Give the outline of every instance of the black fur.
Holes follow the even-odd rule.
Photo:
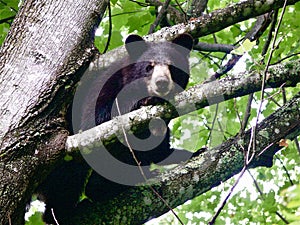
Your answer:
[[[189,76],[189,69],[188,56],[193,44],[192,38],[188,35],[182,34],[172,42],[179,46],[167,42],[153,43],[147,43],[140,37],[136,35],[130,35],[124,43],[129,56],[111,66],[107,72],[96,77],[91,81],[91,86],[87,85],[89,89],[88,93],[81,107],[81,111],[80,115],[73,113],[73,121],[75,116],[80,119],[80,123],[75,124],[75,134],[79,130],[86,130],[109,120],[113,117],[118,115],[118,110],[113,107],[115,99],[120,91],[125,91],[118,99],[120,110],[122,114],[132,111],[142,106],[149,105],[160,104],[173,97],[178,92],[185,88],[188,82]],[[89,168],[85,162],[72,162],[65,162],[54,171],[40,188],[42,194],[47,205],[47,210],[45,216],[46,222],[54,222],[51,218],[50,207],[54,209],[54,212],[58,220],[65,218],[72,212],[78,202],[78,198],[83,190]],[[90,200],[95,201],[105,201],[121,192],[128,187],[107,180],[93,171],[85,188],[85,193]],[[170,133],[168,129],[162,135],[164,135],[163,141],[156,147],[150,151],[135,151],[135,155],[142,165],[149,165],[152,163],[159,163],[176,150],[171,148],[169,143]],[[177,84],[172,89],[162,96],[152,93],[149,84],[152,78],[155,65],[161,65],[169,70],[172,80]],[[118,141],[105,146],[108,151],[117,159],[126,163],[136,166],[136,163],[127,147]],[[150,131],[146,130],[137,134],[138,138],[145,139],[150,135]],[[185,151],[178,151],[177,158],[173,161],[177,162],[186,157]],[[164,81],[164,85],[168,85],[168,81],[167,77],[158,78],[159,81]],[[140,100],[139,96],[146,96]],[[130,88],[125,88],[130,84]],[[136,92],[138,95],[135,99]],[[160,85],[157,80],[157,85]]]

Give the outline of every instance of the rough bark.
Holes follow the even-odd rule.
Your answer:
[[[283,7],[285,0],[249,0],[247,1],[242,1],[238,3],[234,4],[228,6],[223,9],[216,10],[208,14],[205,14],[197,18],[192,19],[186,24],[180,24],[170,27],[163,28],[159,31],[152,35],[147,36],[147,40],[151,41],[156,40],[163,38],[169,40],[173,38],[180,33],[190,33],[194,37],[200,37],[217,32],[227,27],[250,18],[254,18],[258,16],[279,8]],[[288,0],[286,5],[293,5],[300,0]]]
[[[184,202],[205,192],[225,181],[242,170],[245,164],[245,155],[250,143],[252,130],[251,128],[242,135],[231,139],[212,149],[208,149],[204,151],[197,157],[163,174],[154,180],[149,180],[147,185],[132,188],[113,199],[105,203],[98,204],[97,202],[89,203],[85,202],[80,205],[74,213],[74,217],[71,217],[69,221],[64,221],[64,224],[83,224],[87,225],[92,224],[141,224],[148,220],[148,218],[158,216],[170,210],[157,196],[149,186],[150,185],[159,193],[168,204],[172,208],[184,203]],[[286,104],[260,123],[256,128],[255,146],[254,157],[249,166],[253,167],[262,166],[272,166],[273,155],[283,147],[279,145],[280,140],[286,138],[295,139],[300,133],[300,92]]]
[[[172,106],[151,106],[145,107],[122,116],[117,117],[109,121],[91,129],[75,135],[69,136],[66,145],[67,151],[72,152],[95,145],[99,142],[111,142],[116,136],[122,136],[122,128],[123,126],[128,133],[131,129],[136,130],[143,130],[152,118],[160,118],[168,120],[175,118],[178,114],[181,115],[186,114],[209,105],[212,105],[230,99],[250,94],[261,90],[262,80],[263,76],[256,72],[247,72],[238,74],[208,83],[197,85],[176,95]],[[282,86],[289,87],[295,87],[300,81],[300,60],[298,60],[270,67],[267,76],[268,77],[266,84],[267,88],[277,88]]]
[[[199,157],[162,175],[155,180],[148,181],[155,189],[168,203],[171,208],[175,207],[225,181],[240,171],[244,165],[244,156],[249,144],[252,129],[242,135],[232,139],[215,148],[204,151]],[[83,202],[74,213],[74,217],[62,224],[66,224],[141,224],[151,217],[163,214],[170,209],[153,193],[148,185],[133,188],[104,204]],[[256,127],[256,148],[255,157],[250,166],[254,167],[261,166],[271,166],[274,153],[281,149],[279,141],[285,138],[295,139],[300,133],[300,92],[291,101],[264,120]],[[229,77],[216,81],[196,86],[177,95],[174,105],[185,113],[219,102],[236,97],[245,95],[261,89],[262,77],[259,73],[254,73],[239,74],[234,77]],[[68,137],[66,148],[70,151],[77,151],[78,147],[86,149],[101,142],[112,141],[117,133],[122,134],[122,126],[129,130],[133,125],[135,130],[143,129],[142,123],[156,117],[169,119],[174,117],[176,113],[166,106],[156,106],[150,108],[146,107],[114,119],[82,133]],[[267,86],[274,88],[282,85],[295,86],[300,82],[300,60],[270,67],[268,74]]]
[[[267,0],[260,0],[254,1],[252,0],[242,1],[242,2],[230,5],[222,9],[216,10],[208,14],[205,14],[197,18],[192,19],[186,23],[182,23],[169,27],[165,27],[154,33],[143,37],[146,41],[157,41],[166,40],[170,41],[174,39],[177,35],[183,33],[187,33],[191,34],[194,38],[198,38],[207,35],[217,32],[225,28],[233,25],[239,22],[244,21],[250,18],[254,18],[258,16],[272,11],[273,10],[281,8],[284,4],[284,0],[269,1]],[[93,62],[95,69],[108,67],[115,58],[119,55],[125,55],[125,47],[121,47],[109,52],[105,54],[105,56],[99,58]],[[288,0],[286,5],[292,5],[300,1],[300,0]],[[157,3],[160,2],[156,0],[152,1],[152,0],[148,3],[155,5],[160,5],[163,3]]]
[[[106,1],[63,1],[27,0],[22,6],[0,51],[0,72],[1,76],[0,83],[0,116],[1,120],[0,137],[1,156],[0,167],[0,224],[5,224],[9,221],[13,224],[23,224],[25,205],[29,199],[36,185],[41,182],[41,178],[50,171],[53,164],[63,157],[65,141],[68,135],[64,115],[66,109],[72,98],[72,92],[82,72],[95,52],[93,45],[93,33],[106,7]]]

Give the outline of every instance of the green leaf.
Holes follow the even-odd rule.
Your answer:
[[[10,8],[6,6],[5,8],[4,6],[4,8],[0,10],[0,19],[6,19],[8,18],[16,15],[16,13],[10,9]]]
[[[40,212],[36,212],[31,216],[30,216],[28,221],[26,221],[25,225],[43,225],[45,224],[42,219],[42,213]]]
[[[254,41],[251,42],[249,39],[246,39],[240,46],[232,51],[230,52],[233,54],[242,55],[247,52],[251,51],[252,49],[256,44],[256,42]]]
[[[110,2],[113,6],[114,5],[119,1],[117,0],[110,0]]]
[[[285,201],[286,201],[287,208],[296,208],[300,207],[300,185],[296,185],[292,186],[287,189],[282,191],[281,195],[285,197]]]

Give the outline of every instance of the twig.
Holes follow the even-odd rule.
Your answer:
[[[150,5],[151,4],[143,3],[145,2],[141,2],[134,0],[128,0],[130,1],[139,5],[139,6],[146,7]]]
[[[109,30],[108,39],[104,50],[103,53],[104,54],[106,53],[109,47],[110,42],[112,33],[112,22],[111,7],[110,0],[108,1],[108,5],[107,8],[108,6],[109,21]]]
[[[287,101],[287,98],[285,88],[283,85],[281,88],[283,100],[284,105]]]
[[[9,21],[14,19],[16,17],[14,16],[10,16],[12,17],[5,18],[0,20],[0,24],[5,23]]]
[[[190,15],[188,16],[193,17],[198,17],[202,15],[202,14],[205,10],[207,6],[208,0],[192,0],[191,4],[188,11]]]
[[[202,42],[198,42],[197,44],[193,46],[194,51],[195,50],[202,51],[215,52],[219,52],[230,53],[235,47],[234,45],[222,44],[211,44]]]
[[[275,10],[272,18],[272,21],[269,33],[268,34],[267,40],[265,42],[261,55],[264,57],[268,50],[271,42],[273,33],[275,29],[278,15],[278,10],[279,9]]]
[[[300,156],[300,147],[299,142],[297,138],[294,139],[296,146],[296,147],[298,151],[298,152]]]
[[[8,6],[9,5],[5,2],[1,0],[0,1],[0,2],[6,6],[7,6],[12,10],[16,13],[18,12],[18,10],[10,6]]]
[[[158,26],[161,20],[165,14],[167,10],[171,0],[166,0],[164,4],[161,8],[160,11],[159,11],[155,21],[153,24],[151,24],[148,34],[150,34],[154,32],[156,27]]]
[[[244,117],[242,121],[241,126],[239,133],[239,135],[242,135],[244,132],[248,123],[249,119],[251,115],[251,106],[253,99],[254,93],[250,93],[252,94],[249,94],[248,101],[245,112]]]
[[[294,53],[283,58],[272,64],[270,65],[275,65],[281,63],[281,62],[294,56],[300,55],[300,52],[296,52],[298,53]]]
[[[56,225],[60,225],[59,224],[55,216],[53,208],[51,208],[51,213],[55,222]]]
[[[237,104],[236,97],[233,101],[234,105],[234,109],[239,122],[241,127],[242,127],[242,122],[241,118],[239,114],[239,110]]]
[[[281,164],[288,178],[291,185],[295,185],[294,184],[292,180],[286,167],[280,158],[276,155],[275,156],[278,161],[279,159],[279,161]]]
[[[259,38],[264,32],[268,27],[272,19],[272,13],[274,12],[271,12],[258,16],[256,21],[254,25],[249,32],[245,35],[245,39],[249,39],[251,41],[258,40]]]
[[[266,80],[267,74],[273,54],[275,50],[275,45],[279,29],[285,11],[287,0],[285,0],[280,18],[276,27],[274,36],[273,41],[271,47],[271,51],[267,61],[267,63],[263,74],[262,81],[261,89],[260,102],[257,113],[255,124],[252,128],[251,134],[252,132],[253,134],[253,142],[250,141],[250,146],[249,144],[248,152],[250,151],[251,145],[252,144],[253,153],[256,152],[256,146],[255,142],[256,134],[256,127],[258,123],[260,115],[262,111],[262,107],[264,99],[265,90],[266,86]]]
[[[252,160],[255,154],[255,150],[256,144],[255,146],[256,140],[256,125],[252,127],[251,130],[250,138],[248,148],[246,153],[245,151],[245,156],[244,160],[245,166],[248,166],[249,164]],[[249,157],[251,149],[252,149],[252,154],[250,158]]]
[[[9,212],[8,217],[9,225],[13,225],[12,224],[10,213]]]
[[[168,10],[168,14],[170,15],[172,22],[173,20],[175,24],[186,22],[186,20],[183,16],[181,12],[180,12],[174,7],[170,5],[169,4]],[[159,7],[164,5],[164,3],[158,0],[146,0],[145,2],[151,5],[152,6]],[[179,7],[180,9],[182,8],[180,7]]]
[[[210,140],[210,143],[212,141],[211,138],[213,130],[214,130],[215,122],[216,121],[219,107],[219,105],[217,102],[215,112],[212,123],[210,131],[208,136],[208,140]]]
[[[217,218],[226,204],[234,190],[237,185],[244,174],[246,170],[246,167],[244,166],[237,179],[232,187],[231,187],[229,192],[219,208],[218,209],[217,211],[211,220],[208,224],[211,225],[213,225],[215,222]]]
[[[261,91],[260,102],[259,107],[257,113],[256,123],[254,124],[257,124],[259,119],[259,115],[261,114],[264,97],[264,95],[266,84],[266,80],[267,74],[273,54],[275,50],[275,45],[280,26],[284,15],[287,3],[287,0],[285,0],[279,20],[277,25],[275,29],[275,32],[273,40],[271,47],[270,55],[269,55],[265,69],[263,75]],[[275,14],[276,16],[276,13]]]
[[[184,16],[184,20],[186,20],[183,22],[187,22],[188,19],[186,18],[188,18],[186,13],[181,6],[177,0],[175,0],[176,3],[181,12]]]

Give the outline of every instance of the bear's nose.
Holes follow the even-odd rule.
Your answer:
[[[155,81],[157,82],[156,83],[157,91],[162,93],[170,91],[168,89],[169,85],[169,81],[166,79],[159,79]]]

